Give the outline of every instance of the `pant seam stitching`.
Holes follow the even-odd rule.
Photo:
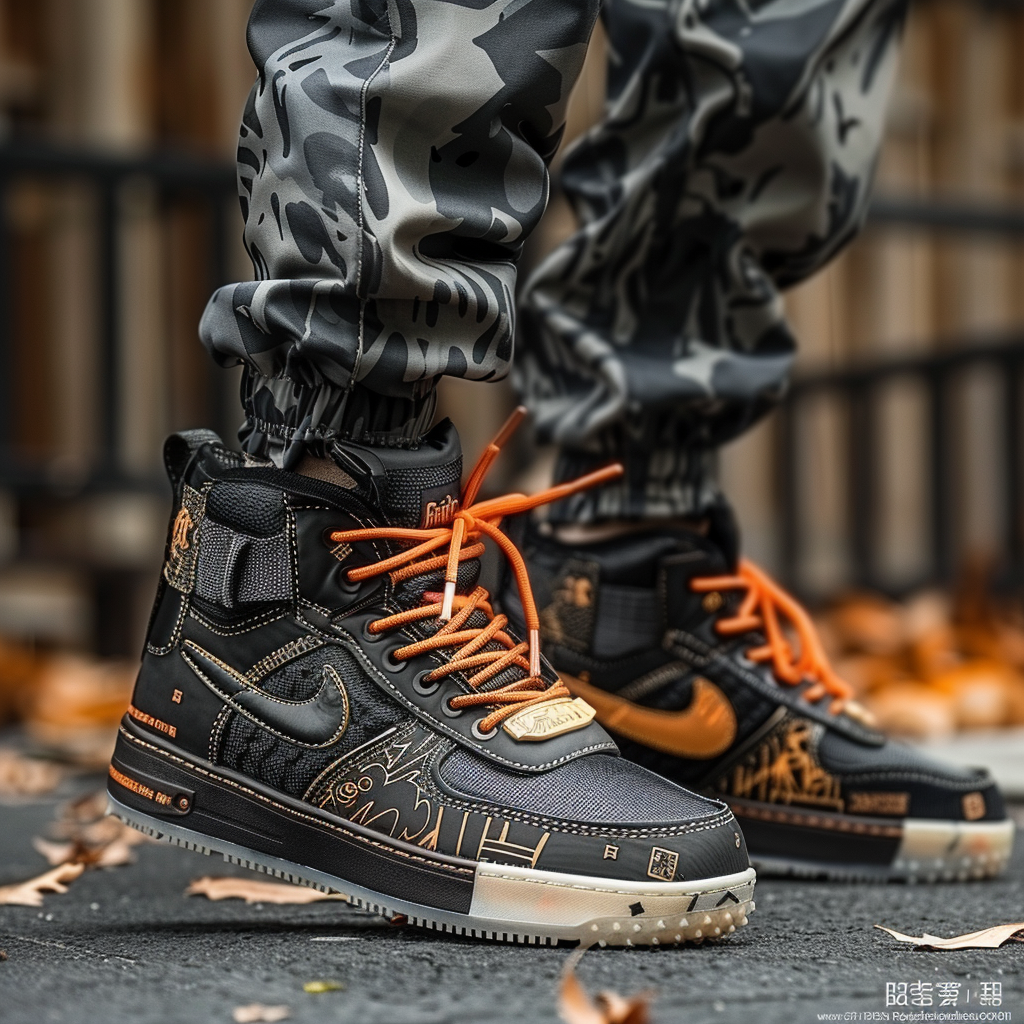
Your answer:
[[[389,45],[380,63],[363,83],[360,95],[360,121],[358,155],[357,194],[358,205],[357,230],[357,244],[359,248],[356,264],[357,268],[356,293],[359,299],[358,344],[348,391],[353,389],[357,381],[365,344],[365,323],[366,297],[362,294],[364,229],[365,225],[364,212],[365,193],[364,162],[366,126],[366,105],[368,92],[375,78],[389,62],[397,42],[388,6],[386,12],[390,37]]]

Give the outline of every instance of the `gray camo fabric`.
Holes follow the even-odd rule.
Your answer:
[[[785,321],[779,290],[812,274],[853,237],[863,219],[896,67],[907,0],[767,0],[756,7],[736,0],[605,0],[611,54],[606,117],[567,153],[561,183],[579,218],[580,230],[545,259],[522,286],[516,324],[516,262],[548,203],[548,165],[561,140],[568,97],[582,65],[600,0],[256,0],[247,38],[259,75],[243,116],[238,153],[239,193],[256,280],[223,287],[212,296],[200,326],[203,343],[222,365],[243,364],[244,449],[290,469],[306,450],[324,451],[333,437],[412,446],[431,424],[436,382],[443,374],[490,382],[507,376],[516,344],[516,378],[543,440],[559,445],[559,480],[618,458],[628,466],[624,481],[562,503],[556,514],[563,519],[690,515],[718,501],[714,450],[760,418],[783,394],[796,343]]]

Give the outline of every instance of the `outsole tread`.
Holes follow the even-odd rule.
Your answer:
[[[554,947],[561,945],[583,945],[667,948],[717,942],[747,924],[747,915],[755,910],[754,900],[731,905],[729,909],[708,911],[698,926],[682,917],[674,927],[663,919],[643,919],[654,923],[654,934],[640,935],[644,928],[639,919],[604,919],[581,926],[580,935],[574,939],[531,931],[517,932],[461,925],[419,915],[413,915],[377,902],[363,899],[294,872],[283,870],[259,860],[238,856],[149,825],[130,816],[120,807],[114,807],[110,812],[131,827],[159,841],[208,856],[219,855],[226,862],[279,879],[326,893],[344,895],[350,905],[384,918],[402,914],[412,926],[456,936],[510,944]]]

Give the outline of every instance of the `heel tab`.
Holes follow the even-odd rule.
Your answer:
[[[192,459],[205,446],[211,444],[222,445],[221,439],[214,431],[203,428],[180,431],[169,436],[164,443],[164,464],[173,488],[177,490]]]

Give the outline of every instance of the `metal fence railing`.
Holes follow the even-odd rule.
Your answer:
[[[807,536],[804,496],[810,466],[801,456],[800,416],[820,398],[835,403],[845,423],[840,460],[846,509],[842,543],[849,567],[846,584],[885,591],[952,582],[961,567],[957,517],[962,505],[957,469],[964,457],[957,440],[963,432],[964,404],[954,401],[956,384],[975,370],[992,369],[998,378],[999,449],[982,453],[994,463],[1003,485],[992,499],[1001,506],[993,518],[1002,524],[1002,537],[992,537],[988,552],[1008,580],[1024,581],[1024,414],[1021,391],[1024,368],[1024,334],[992,339],[960,338],[943,345],[941,351],[809,375],[795,380],[778,414],[776,441],[776,499],[781,575],[795,591],[807,593],[804,559]],[[880,469],[883,443],[900,444],[903,439],[879,437],[879,408],[884,389],[899,381],[911,381],[924,391],[926,414],[924,427],[926,508],[920,528],[928,537],[923,565],[913,579],[894,589],[879,554]],[[1024,208],[959,201],[881,196],[874,198],[868,218],[871,224],[953,236],[1005,242],[1024,242]]]
[[[224,163],[180,154],[118,155],[21,142],[0,145],[0,490],[21,500],[68,498],[68,484],[55,475],[46,453],[27,452],[15,443],[19,403],[19,353],[37,343],[18,325],[18,230],[11,199],[26,182],[57,189],[70,182],[93,197],[90,237],[96,344],[93,405],[97,411],[95,455],[86,473],[76,478],[76,493],[143,489],[158,493],[165,485],[156,473],[126,468],[120,455],[126,428],[122,414],[124,352],[137,340],[126,336],[124,266],[129,258],[124,241],[125,196],[141,183],[153,199],[158,216],[187,205],[201,226],[185,271],[194,279],[194,291],[205,295],[234,276],[232,247],[239,232],[234,168]],[[802,410],[822,395],[842,409],[847,422],[840,470],[845,478],[847,547],[853,584],[886,589],[877,551],[879,504],[879,395],[892,381],[913,380],[926,392],[927,514],[928,552],[919,582],[946,582],[955,574],[957,557],[955,456],[958,408],[951,398],[958,375],[977,367],[994,366],[1001,382],[1001,448],[996,454],[1004,478],[1001,547],[1007,564],[1024,574],[1024,412],[1021,395],[1024,351],[1024,335],[983,345],[970,338],[944,352],[851,368],[796,380],[778,415],[776,478],[782,576],[799,592],[806,534],[800,497],[808,469],[800,456]],[[1024,210],[881,196],[873,205],[870,218],[876,224],[1024,242]],[[205,395],[195,415],[228,438],[238,411],[221,371],[197,354],[188,385]],[[186,344],[195,347],[194,333]]]
[[[93,250],[95,294],[93,303],[99,365],[95,380],[100,394],[94,396],[98,417],[97,455],[82,487],[143,486],[137,475],[125,472],[119,459],[122,348],[132,340],[124,337],[122,310],[125,298],[122,285],[125,254],[122,242],[123,198],[126,188],[142,184],[154,193],[158,210],[166,211],[183,202],[201,211],[205,226],[202,243],[189,270],[211,290],[229,280],[229,239],[237,230],[237,204],[234,168],[221,162],[175,153],[132,156],[19,142],[0,146],[0,487],[9,491],[44,489],[54,484],[52,473],[37,459],[27,458],[12,445],[17,407],[15,389],[19,387],[16,352],[31,340],[17,337],[14,313],[19,302],[15,290],[15,234],[11,214],[11,198],[17,186],[30,182],[54,188],[73,183],[91,193],[94,210]],[[196,382],[207,394],[207,422],[220,426],[225,423],[224,388],[205,379]],[[211,366],[206,372],[209,378],[217,371]]]
[[[783,575],[794,589],[803,590],[801,572],[804,550],[804,468],[808,462],[801,457],[800,417],[811,402],[824,397],[836,403],[845,422],[840,462],[846,500],[846,545],[851,573],[848,582],[858,587],[885,591],[891,588],[879,556],[880,467],[883,444],[903,444],[904,438],[880,438],[878,409],[884,389],[896,382],[913,382],[924,391],[924,424],[926,497],[925,520],[918,525],[927,539],[925,562],[911,586],[950,583],[958,570],[957,513],[962,504],[957,469],[964,457],[958,438],[967,409],[954,399],[954,388],[971,370],[992,369],[998,382],[999,447],[983,454],[993,460],[1002,484],[993,500],[1004,505],[993,518],[1003,525],[1003,536],[991,538],[990,552],[1004,571],[1017,578],[1024,569],[1024,404],[1020,393],[1024,379],[1024,335],[988,344],[964,344],[941,353],[897,359],[804,377],[795,381],[777,417],[777,474]]]

